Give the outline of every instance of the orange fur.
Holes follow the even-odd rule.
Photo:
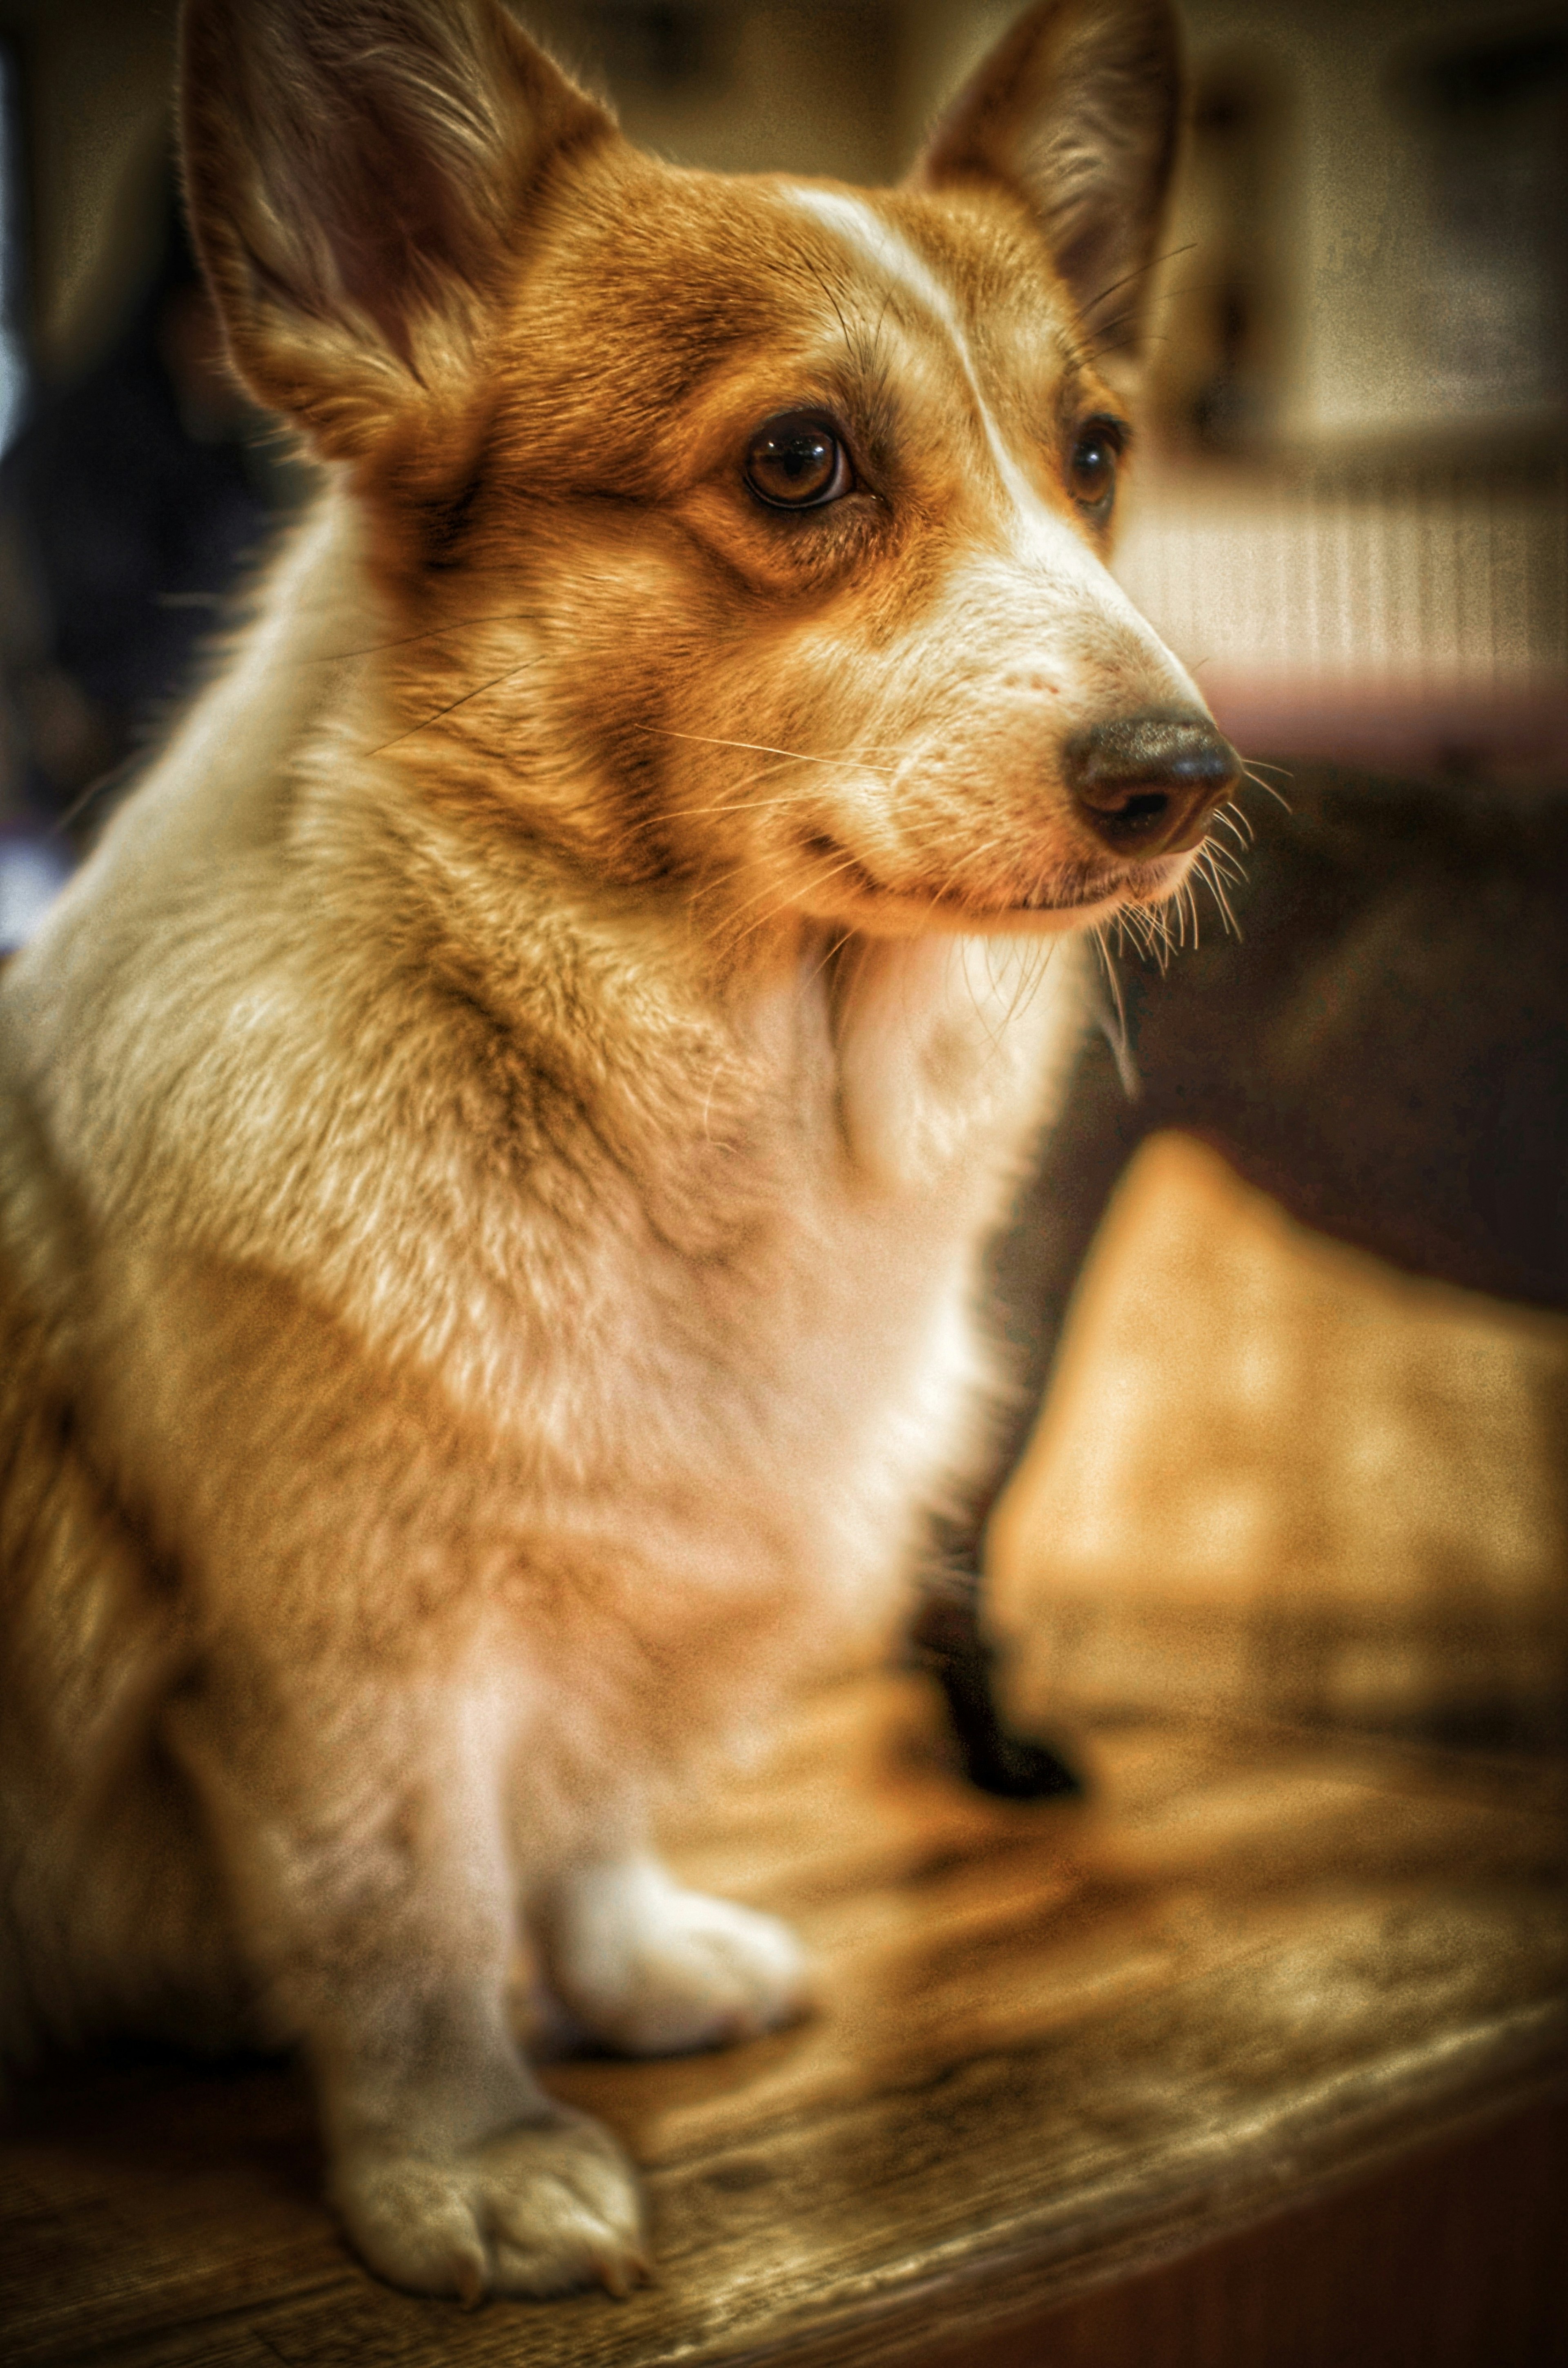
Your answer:
[[[798,2009],[801,1970],[782,1927],[677,1891],[645,1851],[651,1802],[758,1718],[803,1659],[889,1620],[924,1517],[975,1446],[991,1375],[971,1310],[977,1258],[1080,1027],[1076,924],[1176,885],[1190,856],[1119,857],[1084,826],[1062,784],[1066,737],[1101,714],[1197,695],[1113,585],[1065,458],[1085,416],[1121,407],[1090,355],[1095,286],[1148,260],[1171,143],[1171,32],[1157,0],[1049,0],[948,122],[916,179],[887,194],[678,172],[645,158],[486,0],[192,0],[186,26],[186,137],[194,223],[241,371],[310,437],[326,469],[322,501],[261,587],[255,620],[3,990],[4,1645],[2,2036],[119,2022],[301,2039],[316,2067],[338,2207],[371,2263],[409,2286],[465,2294],[631,2281],[642,2261],[636,2188],[605,2134],[549,2106],[504,2022],[507,1966],[521,1935],[580,2021],[618,2045],[686,2046],[759,2030]],[[818,511],[768,510],[743,478],[758,422],[802,407],[835,420],[854,454],[854,489]]]

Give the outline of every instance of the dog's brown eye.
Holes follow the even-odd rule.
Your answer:
[[[1102,514],[1108,509],[1115,491],[1118,461],[1121,447],[1120,433],[1112,422],[1093,422],[1079,434],[1070,458],[1070,479],[1074,498],[1088,510]]]
[[[755,434],[747,450],[744,473],[749,489],[764,503],[776,508],[802,509],[819,507],[849,492],[854,479],[844,447],[836,434],[824,421],[808,414],[783,415],[767,422]]]

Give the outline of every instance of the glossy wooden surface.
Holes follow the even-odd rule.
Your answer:
[[[597,2295],[463,2314],[381,2288],[347,2254],[320,2201],[308,2105],[298,2073],[272,2066],[196,2068],[152,2059],[62,2071],[28,2086],[0,2148],[0,2354],[12,2368],[177,2362],[212,2368],[658,2367],[723,2362],[1023,2362],[1019,2323],[1144,2280],[1281,2212],[1330,2210],[1336,2182],[1384,2180],[1412,2148],[1460,2142],[1488,2113],[1533,2108],[1562,2059],[1562,1792],[1549,1772],[1291,1735],[1149,1723],[1101,1727],[1086,1742],[1098,1789],[1092,1805],[1008,1806],[962,1792],[937,1760],[923,1691],[914,1679],[844,1684],[809,1703],[778,1759],[723,1790],[677,1841],[691,1877],[793,1916],[818,1957],[822,2008],[799,2028],[730,2054],[662,2064],[562,2063],[550,2076],[560,2094],[606,2115],[646,2168],[661,2283],[622,2305]]]
[[[1391,2160],[1370,2175],[1307,2203],[1289,2202],[1270,2218],[1153,2266],[1112,2278],[1016,2325],[921,2351],[905,2368],[1562,2368],[1568,2360],[1568,2260],[1562,2240],[1568,2195],[1568,2103],[1506,2114],[1467,2135]]]

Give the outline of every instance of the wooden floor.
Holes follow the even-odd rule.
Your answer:
[[[1563,2175],[1562,2122],[1549,2107],[1562,2062],[1564,1965],[1562,1788],[1543,1770],[1294,1735],[1152,1723],[1102,1727],[1086,1739],[1097,1789],[1091,1805],[1006,1806],[965,1793],[939,1765],[918,1679],[845,1684],[809,1704],[779,1760],[735,1785],[676,1846],[689,1876],[795,1918],[820,1964],[821,2009],[799,2028],[729,2054],[661,2064],[561,2063],[551,2085],[619,2129],[646,2171],[661,2282],[631,2299],[491,2305],[472,2316],[390,2292],[359,2270],[318,2199],[318,2168],[304,2084],[293,2069],[124,2060],[49,2075],[24,2091],[0,2146],[0,2356],[8,2367],[184,2362],[217,2368],[699,2367],[747,2361],[1097,2368],[1327,2368],[1334,2362],[1541,2368],[1568,2355],[1551,2178]]]

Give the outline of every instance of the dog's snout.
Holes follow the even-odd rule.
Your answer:
[[[1109,719],[1085,729],[1069,741],[1065,752],[1066,777],[1077,813],[1103,842],[1118,850],[1151,855],[1180,851],[1199,843],[1210,814],[1240,779],[1240,757],[1206,716],[1189,712],[1161,711]]]

